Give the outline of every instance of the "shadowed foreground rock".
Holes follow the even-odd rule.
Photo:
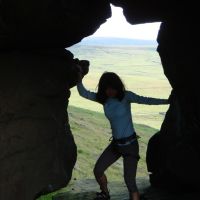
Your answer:
[[[180,194],[181,193],[175,192],[170,192],[166,190],[163,190],[151,187],[148,179],[146,178],[137,178],[137,183],[139,187],[140,192],[145,198],[145,200],[186,200],[190,199],[193,200],[198,199],[198,194],[196,193],[192,193],[188,192]],[[95,192],[99,189],[97,185],[94,181],[95,180],[85,180],[81,181],[78,181],[74,183],[74,180],[72,185],[70,185],[67,192],[62,192],[54,196],[53,196],[52,200],[82,200],[82,199],[86,200],[90,200],[94,198],[95,196]],[[114,200],[129,200],[129,198],[126,186],[124,184],[117,182],[109,182],[109,186],[111,194],[111,199]]]
[[[199,14],[197,0],[185,1],[171,0],[167,1],[145,0],[138,1],[130,0],[66,0],[50,1],[44,0],[39,1],[29,0],[0,0],[0,200],[33,200],[38,194],[55,190],[64,186],[69,182],[76,157],[76,147],[69,127],[66,109],[70,93],[69,89],[77,83],[77,68],[72,55],[68,52],[63,53],[65,48],[78,42],[85,37],[94,33],[101,24],[111,16],[110,3],[121,6],[128,21],[133,24],[162,21],[158,39],[158,48],[165,74],[173,88],[174,92],[170,107],[160,131],[149,141],[147,156],[148,169],[151,173],[150,180],[152,185],[167,188],[181,186],[180,188],[199,188],[200,170],[200,100],[199,87],[200,83],[199,72]]]
[[[158,51],[160,55],[165,74],[169,80],[173,88],[170,106],[160,131],[150,140],[147,153],[147,163],[149,172],[151,172],[151,183],[155,186],[166,188],[179,189],[188,191],[189,190],[199,189],[200,171],[200,148],[199,144],[200,136],[200,101],[199,86],[200,82],[199,75],[199,56],[195,46],[199,43],[198,30],[192,33],[192,30],[196,21],[195,15],[185,16],[184,17],[180,14],[171,20],[162,24],[160,30],[158,38]],[[187,29],[185,29],[186,23],[187,25]]]
[[[69,88],[76,83],[76,72],[72,68],[76,66],[72,56],[69,52],[59,51],[50,51],[48,52],[8,52],[0,55],[0,127],[0,199],[9,200],[26,200],[31,199],[39,193],[50,191],[63,187],[69,182],[74,164],[76,159],[76,146],[68,124],[68,118],[66,110],[70,93]]]
[[[64,48],[81,41],[81,39],[94,33],[99,27],[103,23],[111,16],[111,9],[107,0],[58,0],[42,0],[38,1],[32,0],[0,0],[0,49],[17,48],[15,49],[24,48]]]

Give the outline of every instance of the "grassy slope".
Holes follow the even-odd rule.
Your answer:
[[[93,178],[92,169],[98,157],[104,148],[109,144],[109,140],[111,133],[110,127],[108,122],[103,113],[101,113],[79,108],[73,107],[71,106],[69,110],[70,121],[72,130],[78,147],[78,161],[75,168],[74,176],[80,179],[85,178]],[[147,175],[145,163],[145,158],[146,148],[148,140],[157,130],[147,126],[143,125],[135,124],[136,131],[140,137],[141,135],[140,144],[140,150],[141,158],[138,170],[138,176],[145,176]],[[112,168],[108,172],[108,176],[114,179],[121,179],[122,173],[121,169],[122,167],[122,163],[120,159]],[[119,171],[121,172],[119,177]]]
[[[93,174],[93,167],[98,157],[109,142],[110,134],[110,129],[108,121],[102,113],[92,111],[85,109],[70,106],[68,110],[69,112],[69,118],[71,126],[71,129],[74,135],[75,140],[78,148],[78,159],[73,173],[73,177],[71,182],[69,188],[64,188],[58,192],[64,192],[72,188],[76,181],[79,181],[89,179],[94,179]],[[141,159],[139,162],[138,172],[137,177],[143,177],[147,175],[146,165],[145,162],[145,158],[146,148],[148,140],[157,130],[153,128],[143,125],[135,124],[136,132],[142,137],[139,141],[140,145],[140,151]],[[117,182],[123,182],[122,159],[119,160],[107,171],[108,179]],[[52,194],[45,196],[41,197],[40,200],[50,200],[52,195]]]

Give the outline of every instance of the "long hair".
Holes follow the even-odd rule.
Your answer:
[[[108,98],[108,96],[106,94],[106,89],[109,88],[109,87],[114,89],[117,90],[117,94],[116,98],[120,101],[124,98],[125,92],[125,87],[122,81],[118,75],[116,73],[112,72],[104,72],[100,78],[98,85],[98,88],[96,97],[98,102],[102,104],[104,104]]]

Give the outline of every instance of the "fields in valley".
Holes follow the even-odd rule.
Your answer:
[[[133,91],[139,95],[155,97],[162,98],[168,98],[171,90],[169,83],[164,74],[163,69],[161,65],[160,59],[155,46],[117,46],[119,47],[111,46],[96,46],[76,45],[68,49],[74,53],[74,55],[80,59],[86,59],[90,61],[91,65],[89,74],[85,77],[83,82],[86,87],[90,90],[95,91],[98,83],[99,78],[103,72],[107,71],[111,71],[115,72],[120,75],[125,84],[127,89]],[[145,105],[133,104],[132,107],[134,121],[135,123],[144,124],[159,129],[163,120],[164,114],[168,108],[168,105],[150,106]],[[87,109],[95,111],[103,112],[102,106],[97,104],[93,102],[89,102],[78,95],[76,88],[71,89],[72,94],[70,100],[70,105],[76,106]]]

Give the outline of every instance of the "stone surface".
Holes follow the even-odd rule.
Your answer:
[[[199,145],[200,135],[200,101],[199,86],[200,82],[199,75],[199,55],[196,47],[199,43],[199,30],[192,31],[194,26],[198,21],[195,12],[187,16],[179,15],[162,24],[159,34],[158,39],[159,44],[158,49],[164,69],[166,75],[173,88],[173,96],[170,107],[168,111],[164,122],[159,133],[150,140],[147,155],[147,162],[150,172],[152,172],[151,179],[152,184],[159,185],[163,185],[163,187],[183,187],[189,190],[199,186],[200,172],[200,149]],[[189,5],[188,10],[191,5]]]
[[[27,1],[25,0],[0,0],[0,48],[47,48],[58,47],[63,48],[69,46],[78,42],[85,37],[94,33],[99,27],[103,23],[110,17],[111,13],[109,2],[106,0],[66,0],[42,0],[38,1],[32,0]]]
[[[75,82],[76,74],[74,69],[76,65],[72,55],[66,51],[51,51],[47,52],[7,52],[0,55],[0,144],[0,199],[9,200],[14,200],[18,199],[23,200],[33,199],[39,193],[50,191],[63,187],[69,182],[76,159],[76,147],[68,123],[68,118],[66,110],[70,93],[69,89]]]
[[[162,189],[158,189],[150,186],[150,184],[147,178],[141,178],[141,177],[137,179],[137,182],[141,195],[146,198],[143,200],[186,200],[190,199],[192,200],[199,199],[197,193],[192,192],[178,193],[174,191],[170,191]],[[99,191],[97,184],[94,180],[85,180],[83,181],[73,181],[75,182],[73,185],[69,186],[68,191],[59,193],[52,198],[52,200],[82,200],[82,199],[86,200],[90,200],[94,198],[95,196],[96,191]],[[129,196],[126,187],[123,183],[117,182],[110,182],[109,185],[110,192],[112,200],[129,200]]]
[[[66,191],[61,192],[53,196],[52,200],[79,200],[83,199],[88,200],[94,199],[95,196],[97,191],[99,191],[99,189],[98,185],[94,179],[88,179],[84,180],[73,180],[71,181],[69,186]],[[109,183],[108,184],[111,196],[111,199],[116,200],[128,200],[129,194],[125,184],[124,183],[122,179],[122,182],[116,181],[109,181]],[[147,178],[138,178],[137,183],[139,187],[141,192],[142,192],[147,188],[150,186],[149,182]]]
[[[125,17],[126,17],[129,23],[134,24],[142,23],[157,22],[162,22],[168,20],[171,16],[176,15],[178,15],[180,12],[186,14],[188,11],[189,5],[188,7],[187,1],[178,1],[170,0],[166,1],[154,0],[134,0],[136,1],[130,0],[110,0],[114,5],[123,7]]]
[[[64,48],[76,43],[85,37],[95,32],[97,28],[111,16],[110,3],[123,7],[126,18],[132,24],[162,21],[158,39],[158,48],[165,74],[173,88],[174,92],[170,107],[160,131],[149,141],[147,156],[147,162],[148,168],[151,173],[150,180],[153,185],[168,188],[172,186],[183,188],[194,188],[199,186],[200,170],[200,103],[199,86],[200,82],[199,75],[199,31],[198,27],[199,21],[198,1],[174,1],[142,0],[138,1],[128,0],[64,0],[43,0],[39,1],[29,0],[0,0],[0,164],[0,199],[9,200],[15,199],[26,200],[33,200],[38,193],[54,190],[67,184],[70,179],[73,166],[76,159],[76,149],[68,122],[66,108],[70,94],[69,89],[77,83],[77,67],[72,55],[68,52],[64,52]]]

